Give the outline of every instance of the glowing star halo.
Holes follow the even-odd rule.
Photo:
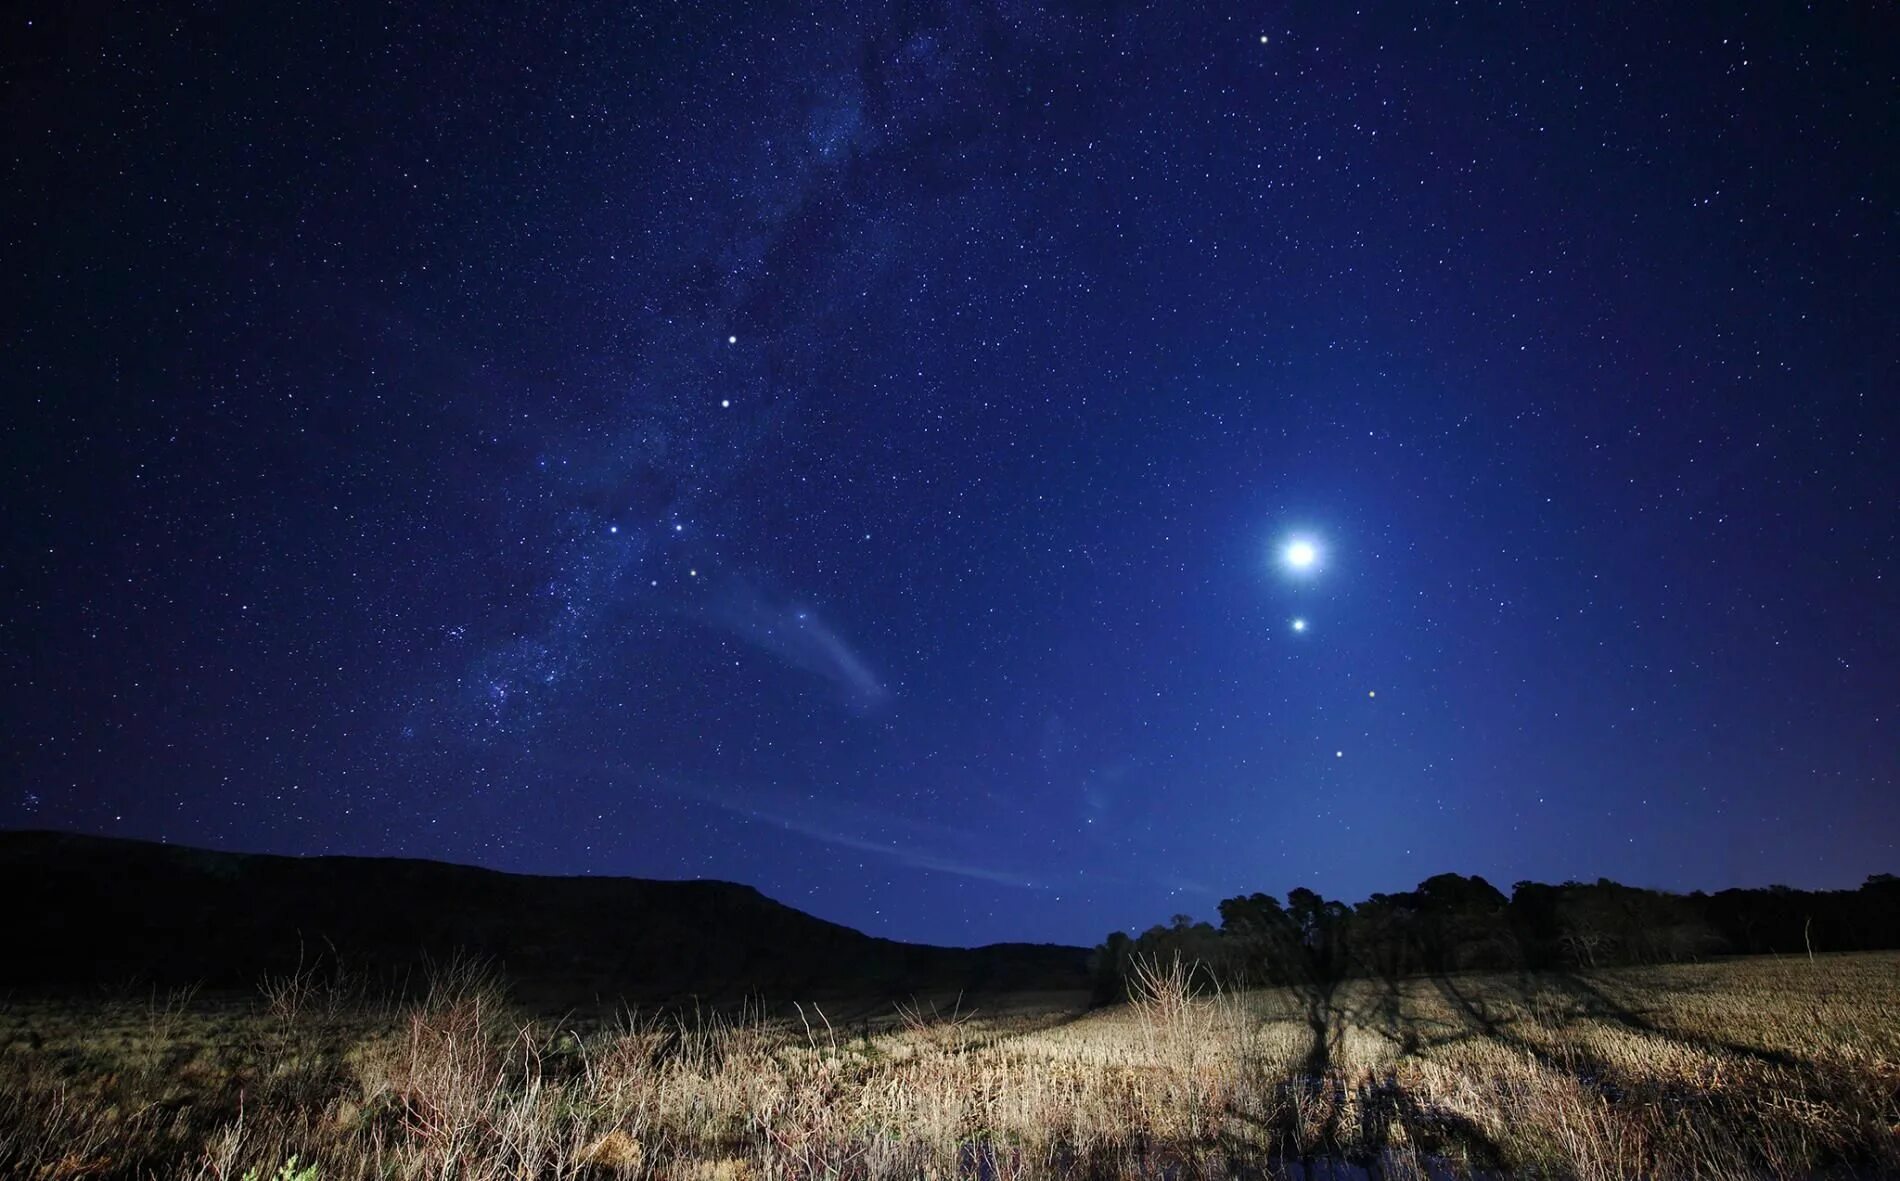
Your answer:
[[[1287,566],[1296,571],[1309,571],[1317,565],[1320,555],[1319,549],[1316,543],[1307,538],[1294,538],[1285,545],[1282,555]]]

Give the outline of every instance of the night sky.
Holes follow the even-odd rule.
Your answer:
[[[5,16],[0,236],[4,550],[0,552],[0,822],[252,851],[422,856],[527,872],[723,878],[876,934],[938,942],[1094,941],[1244,892],[1305,886],[1352,901],[1442,872],[1675,887],[1849,886],[1900,861],[1900,95],[1891,5],[970,3],[393,5],[345,2],[254,5],[30,4]]]

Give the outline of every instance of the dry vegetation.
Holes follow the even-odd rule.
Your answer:
[[[610,1023],[530,1019],[509,1006],[493,979],[465,968],[445,976],[425,1001],[398,1007],[307,978],[275,982],[262,1000],[216,1002],[187,995],[121,998],[84,1006],[9,1003],[0,1032],[0,1177],[657,1178],[726,1181],[773,1177],[952,1178],[1280,1175],[1348,1160],[1378,1176],[1714,1177],[1900,1175],[1900,955],[1871,954],[1552,975],[1349,981],[1334,989],[1186,996],[1182,973],[1153,972],[1136,1004],[1091,1013],[1040,1006],[973,1012],[924,1003],[851,1024],[809,1006],[783,1020],[628,1016]]]

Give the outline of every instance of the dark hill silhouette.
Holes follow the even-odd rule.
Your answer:
[[[693,996],[716,1002],[755,997],[778,1001],[826,996],[883,997],[935,990],[1004,991],[1085,987],[1087,950],[1053,945],[1003,944],[963,950],[878,939],[779,904],[750,887],[723,882],[528,876],[422,860],[237,854],[127,840],[30,831],[0,833],[0,988],[66,991],[127,983],[252,988],[265,976],[336,959],[363,976],[404,979],[425,963],[466,953],[494,961],[521,994],[575,1004],[598,1000],[679,1001]]]

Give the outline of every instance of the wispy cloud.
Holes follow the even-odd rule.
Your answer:
[[[889,692],[866,663],[847,642],[814,608],[794,602],[773,602],[744,581],[734,579],[706,612],[707,621],[791,666],[823,678],[836,688],[847,705],[864,713],[886,701]]]
[[[881,817],[882,825],[909,833],[909,840],[876,839],[836,814],[842,809],[817,801],[794,801],[765,790],[742,792],[670,780],[665,786],[679,796],[712,806],[733,815],[837,847],[875,854],[910,868],[953,875],[1010,887],[1039,890],[1052,888],[1052,884],[1025,873],[995,867],[945,850],[980,848],[984,838],[957,829],[893,817]],[[866,813],[862,807],[852,807],[851,815],[861,820]]]

